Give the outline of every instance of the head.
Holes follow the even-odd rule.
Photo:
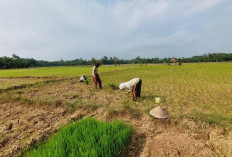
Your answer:
[[[119,88],[120,90],[125,89],[125,83],[121,83],[119,86]]]
[[[100,65],[99,61],[98,63],[97,61],[95,64],[96,67],[99,67]]]

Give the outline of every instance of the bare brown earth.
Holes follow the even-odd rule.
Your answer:
[[[7,93],[3,96],[8,97],[20,96],[32,101],[29,102],[24,100],[13,101],[11,100],[0,105],[0,156],[13,156],[20,153],[29,146],[37,141],[43,140],[56,131],[62,126],[72,121],[90,116],[105,121],[111,121],[115,119],[122,119],[124,122],[133,126],[134,133],[131,141],[123,156],[139,156],[143,157],[170,156],[232,156],[232,134],[226,132],[222,129],[213,127],[207,124],[201,123],[197,124],[191,120],[185,119],[178,119],[178,121],[173,121],[171,115],[168,119],[160,120],[155,119],[144,112],[136,112],[138,110],[123,108],[119,104],[123,103],[122,99],[127,99],[123,92],[107,90],[95,90],[89,84],[88,86],[77,81],[64,81],[56,83],[42,86],[37,86],[31,89],[20,89],[20,91],[13,94]],[[141,105],[140,103],[133,103],[139,109]],[[79,105],[74,108],[73,105]]]

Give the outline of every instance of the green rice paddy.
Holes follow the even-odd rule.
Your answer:
[[[81,76],[82,74],[91,75],[92,70],[92,66],[72,66],[68,67],[68,66],[66,67],[49,67],[37,68],[19,69],[1,70],[0,71],[0,77],[24,77],[28,76],[33,77],[49,77],[53,76],[64,77],[77,76]],[[128,66],[100,66],[99,71],[100,72],[106,72],[118,70],[128,69]]]
[[[125,147],[128,143],[132,134],[132,127],[127,125],[120,121],[115,121],[111,123],[109,122],[101,122],[97,120],[91,118],[87,118],[87,119],[75,122],[68,125],[64,127],[54,135],[45,142],[44,143],[40,143],[35,146],[25,153],[23,156],[28,157],[88,157],[112,157],[121,155],[123,152]]]

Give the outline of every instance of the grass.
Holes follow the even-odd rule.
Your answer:
[[[115,84],[111,83],[110,82],[109,86],[111,89],[116,90],[117,88]]]
[[[37,68],[19,69],[1,70],[0,71],[0,77],[28,77],[26,76],[35,77],[49,77],[51,76],[62,77],[66,76],[64,77],[80,76],[84,74],[91,76],[92,68],[92,66],[72,66],[68,67],[49,67]],[[128,67],[126,66],[101,66],[100,65],[99,70],[100,73],[107,72],[111,71],[128,69]]]
[[[232,122],[232,118],[230,117],[226,117],[222,115],[215,113],[211,113],[209,114],[198,111],[192,111],[192,114],[188,115],[185,116],[195,121],[202,121],[206,122],[210,124],[217,125],[221,126],[225,128],[229,128],[230,130]]]
[[[138,67],[116,73],[107,73],[101,77],[103,84],[113,83],[117,86],[121,83],[129,80],[133,78],[138,77],[142,79],[142,89],[140,102],[142,105],[138,106],[131,100],[125,105],[133,108],[139,108],[140,110],[147,111],[152,105],[155,106],[154,99],[157,96],[161,97],[161,106],[163,105],[167,106],[169,114],[176,116],[175,118],[180,118],[184,115],[194,117],[199,121],[203,121],[212,124],[220,125],[228,128],[232,123],[231,119],[232,103],[232,99],[231,95],[232,91],[232,71],[231,73],[232,63],[196,63],[194,64],[184,64],[181,66],[153,65]],[[199,118],[196,109],[198,109],[205,115],[210,115],[211,118]],[[120,93],[124,93],[126,91],[117,91]],[[216,113],[221,116],[215,116]],[[130,93],[128,97],[132,97]]]
[[[48,84],[44,84],[21,90],[19,94],[10,92],[8,93],[2,93],[0,96],[2,100],[7,101],[6,96],[11,100],[16,97],[26,98],[36,103],[41,102],[55,104],[60,101],[72,108],[81,107],[86,107],[91,108],[91,104],[95,108],[103,106],[114,110],[129,109],[133,110],[136,109],[147,113],[152,108],[156,106],[154,99],[157,97],[161,97],[161,106],[165,105],[169,114],[173,117],[181,119],[184,116],[188,117],[197,121],[203,121],[212,124],[228,127],[232,124],[231,119],[232,103],[232,99],[231,95],[232,91],[232,71],[231,73],[232,63],[196,63],[192,64],[184,64],[180,66],[154,65],[140,66],[101,66],[98,71],[107,73],[99,73],[103,84],[103,90],[95,90],[92,79],[89,79],[89,85],[83,84],[85,85],[82,89],[77,81],[66,80],[66,81]],[[127,96],[125,95],[125,91],[117,90],[112,90],[112,88],[117,87],[121,83],[136,77],[142,78],[142,88],[141,97],[138,104],[132,101],[131,93]],[[62,72],[56,75],[58,76],[71,76],[75,74],[88,72],[91,73],[91,67],[53,67],[49,69]],[[48,75],[49,68],[42,69],[39,68],[30,70],[37,70],[38,75]],[[208,118],[199,118],[198,110],[204,115],[208,115]],[[79,96],[77,98],[69,99],[73,96],[64,97],[66,95],[74,94]],[[104,92],[112,95],[112,97],[108,97]],[[9,72],[6,76],[11,75],[11,71],[5,70]],[[119,98],[117,102],[115,102],[115,98]],[[21,71],[29,70],[31,69],[24,69]],[[65,68],[69,69],[65,72]],[[109,70],[115,70],[113,72]],[[100,106],[99,104],[105,104]],[[209,114],[211,118],[210,121]]]
[[[81,157],[89,157],[87,156],[97,157],[101,156],[102,157],[118,156],[123,153],[124,149],[127,145],[129,141],[132,134],[132,127],[127,125],[120,121],[115,121],[111,123],[107,122],[101,122],[91,118],[84,119],[86,120],[77,121],[68,125],[64,127],[54,135],[47,140],[46,142],[40,143],[36,145],[25,153],[23,156],[28,157],[61,157],[67,156],[68,157],[80,156]]]
[[[25,84],[33,84],[37,82],[42,82],[46,80],[47,79],[29,78],[23,78],[25,79],[17,78],[0,78],[0,89],[6,89],[14,86],[18,86],[23,84],[27,85]]]

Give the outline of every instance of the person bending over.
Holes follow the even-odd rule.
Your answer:
[[[125,89],[127,89],[128,90],[126,94],[128,95],[132,90],[133,100],[135,101],[139,98],[141,94],[141,90],[142,80],[139,78],[135,78],[127,82],[125,82],[120,84],[119,87],[120,90]]]
[[[92,73],[94,84],[95,82],[95,88],[97,88],[97,82],[99,84],[99,88],[102,88],[102,83],[100,78],[98,74],[98,68],[100,65],[99,61],[98,63],[97,61],[93,67]]]

